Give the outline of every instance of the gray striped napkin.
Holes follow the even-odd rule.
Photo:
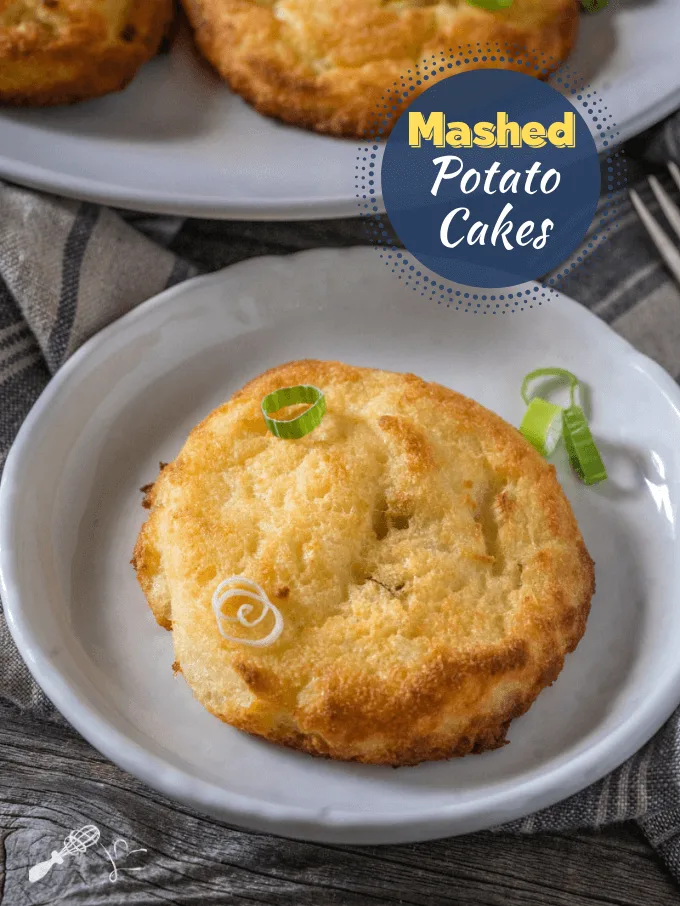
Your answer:
[[[0,183],[0,468],[20,424],[51,375],[86,338],[145,299],[190,276],[260,254],[282,254],[310,247],[355,245],[365,242],[362,225],[355,220],[291,224],[214,222],[118,213],[87,203],[64,200]],[[680,378],[680,294],[629,206],[619,206],[618,223],[598,268],[577,271],[568,291],[641,350],[662,364],[676,379]],[[680,713],[676,714],[647,746],[609,777],[558,805],[502,828],[519,833],[596,828],[611,822],[634,819],[680,881]],[[63,721],[24,667],[10,637],[0,609],[0,695],[15,708],[44,720]],[[638,175],[673,156],[680,163],[680,114],[628,145],[631,170]],[[639,190],[654,211],[659,209],[645,184]]]

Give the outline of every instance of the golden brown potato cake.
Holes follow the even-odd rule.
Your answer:
[[[145,503],[152,513],[140,532],[132,562],[158,623],[172,629],[176,663],[197,699],[216,716],[240,729],[316,755],[375,764],[409,765],[503,746],[510,721],[527,710],[543,687],[553,683],[584,631],[594,588],[594,568],[555,472],[513,427],[469,398],[411,375],[352,367],[334,362],[301,361],[275,368],[252,381],[193,430],[179,456],[146,491]],[[270,646],[258,648],[222,637],[211,601],[220,582],[236,574],[258,583],[283,617],[283,632]],[[264,396],[275,389],[308,382],[324,390],[328,410],[320,426],[299,440],[281,440],[267,430],[259,407]],[[237,639],[264,638],[272,629],[272,613],[255,629],[230,624]]]
[[[0,0],[0,103],[18,105],[53,105],[84,100],[122,89],[130,82],[141,65],[155,55],[170,23],[174,12],[174,0]]]
[[[254,0],[182,0],[201,51],[234,90],[262,113],[294,124],[337,136],[362,137],[375,132],[377,105],[396,82],[434,55],[470,45],[516,53],[527,51],[532,60],[548,60],[547,69],[554,70],[567,56],[575,43],[578,26],[579,0],[514,0],[511,7],[493,12],[473,6],[462,0]],[[491,66],[528,70],[525,65],[506,61],[468,62],[458,70]],[[420,91],[451,72],[447,70],[422,84]]]

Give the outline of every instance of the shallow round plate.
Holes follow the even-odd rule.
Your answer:
[[[263,219],[309,219],[357,215],[355,168],[358,142],[322,137],[263,118],[232,94],[197,58],[188,35],[183,34],[170,54],[150,62],[124,92],[74,106],[54,109],[0,111],[0,176],[49,191],[126,208],[216,218]],[[677,64],[680,5],[676,0],[611,0],[608,8],[594,15],[583,15],[580,39],[570,63],[604,99],[623,140],[658,120],[680,104],[680,68]]]
[[[604,775],[640,747],[669,715],[680,699],[680,585],[676,537],[680,471],[680,391],[669,376],[577,304],[560,296],[530,311],[482,316],[441,307],[400,286],[372,249],[310,252],[286,258],[260,258],[175,288],[146,303],[100,333],[71,358],[48,387],[23,426],[8,459],[0,488],[0,584],[11,631],[33,674],[67,719],[106,756],[164,793],[237,824],[321,841],[398,842],[472,831],[524,815],[567,796]],[[483,755],[398,770],[321,761],[247,736],[216,720],[195,701],[181,676],[172,676],[172,637],[155,623],[128,562],[144,516],[139,488],[156,477],[159,462],[174,459],[191,428],[245,382],[272,365],[309,356],[415,373],[469,394],[516,425],[523,415],[520,380],[533,367],[549,364],[570,368],[592,387],[592,426],[610,471],[610,481],[589,489],[578,484],[561,453],[554,460],[596,565],[597,591],[585,637],[553,687],[544,691],[528,714],[512,724],[508,747]]]

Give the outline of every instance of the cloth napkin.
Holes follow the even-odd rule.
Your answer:
[[[87,337],[149,297],[197,273],[210,271],[249,257],[264,254],[285,254],[306,248],[348,246],[366,243],[363,224],[355,220],[299,223],[247,223],[202,221],[117,212],[91,204],[63,199],[0,183],[0,468],[23,419],[50,378]],[[627,201],[619,207],[617,221],[598,267],[577,270],[567,290],[643,352],[657,360],[676,379],[680,378],[680,293]],[[680,882],[680,708],[650,743],[606,778],[562,803],[501,828],[506,832],[529,833],[593,828],[633,818]],[[0,607],[0,696],[36,719],[65,722],[29,674],[12,641]],[[646,172],[657,172],[668,190],[679,197],[661,164],[671,158],[680,163],[680,113],[628,144],[627,153],[634,182]],[[637,187],[658,217],[658,207],[645,181]]]

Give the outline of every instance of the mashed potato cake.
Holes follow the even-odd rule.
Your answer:
[[[294,0],[182,0],[201,51],[233,89],[263,114],[324,133],[361,138],[376,129],[376,109],[388,90],[419,65],[453,49],[479,44],[493,52],[528,56],[553,70],[567,57],[574,44],[578,30],[579,0],[514,0],[511,7],[493,12],[473,6],[462,0]],[[533,73],[532,68],[499,60],[467,63],[461,69],[489,66],[514,68]],[[420,87],[421,91],[433,83],[433,76]],[[435,76],[440,79],[452,73],[448,70]]]
[[[0,0],[0,104],[29,105],[52,105],[84,100],[122,89],[134,76],[141,65],[155,55],[171,21],[174,11],[174,0]]]
[[[238,728],[312,754],[376,764],[405,765],[493,749],[504,744],[508,727],[556,677],[583,635],[594,588],[594,567],[554,471],[514,428],[472,400],[415,376],[347,366],[336,362],[302,361],[280,366],[253,380],[193,430],[179,455],[146,491],[145,504],[152,511],[138,538],[132,562],[158,622],[173,632],[176,663],[197,699],[216,716]],[[222,638],[211,602],[217,586],[233,575],[257,582],[283,617],[283,632],[270,646],[259,648]],[[324,391],[328,410],[320,425],[300,440],[281,440],[267,430],[260,408],[263,397],[277,388],[311,383]],[[272,614],[252,630],[233,626],[240,638],[262,638],[272,631]],[[241,601],[226,602],[232,616]]]

